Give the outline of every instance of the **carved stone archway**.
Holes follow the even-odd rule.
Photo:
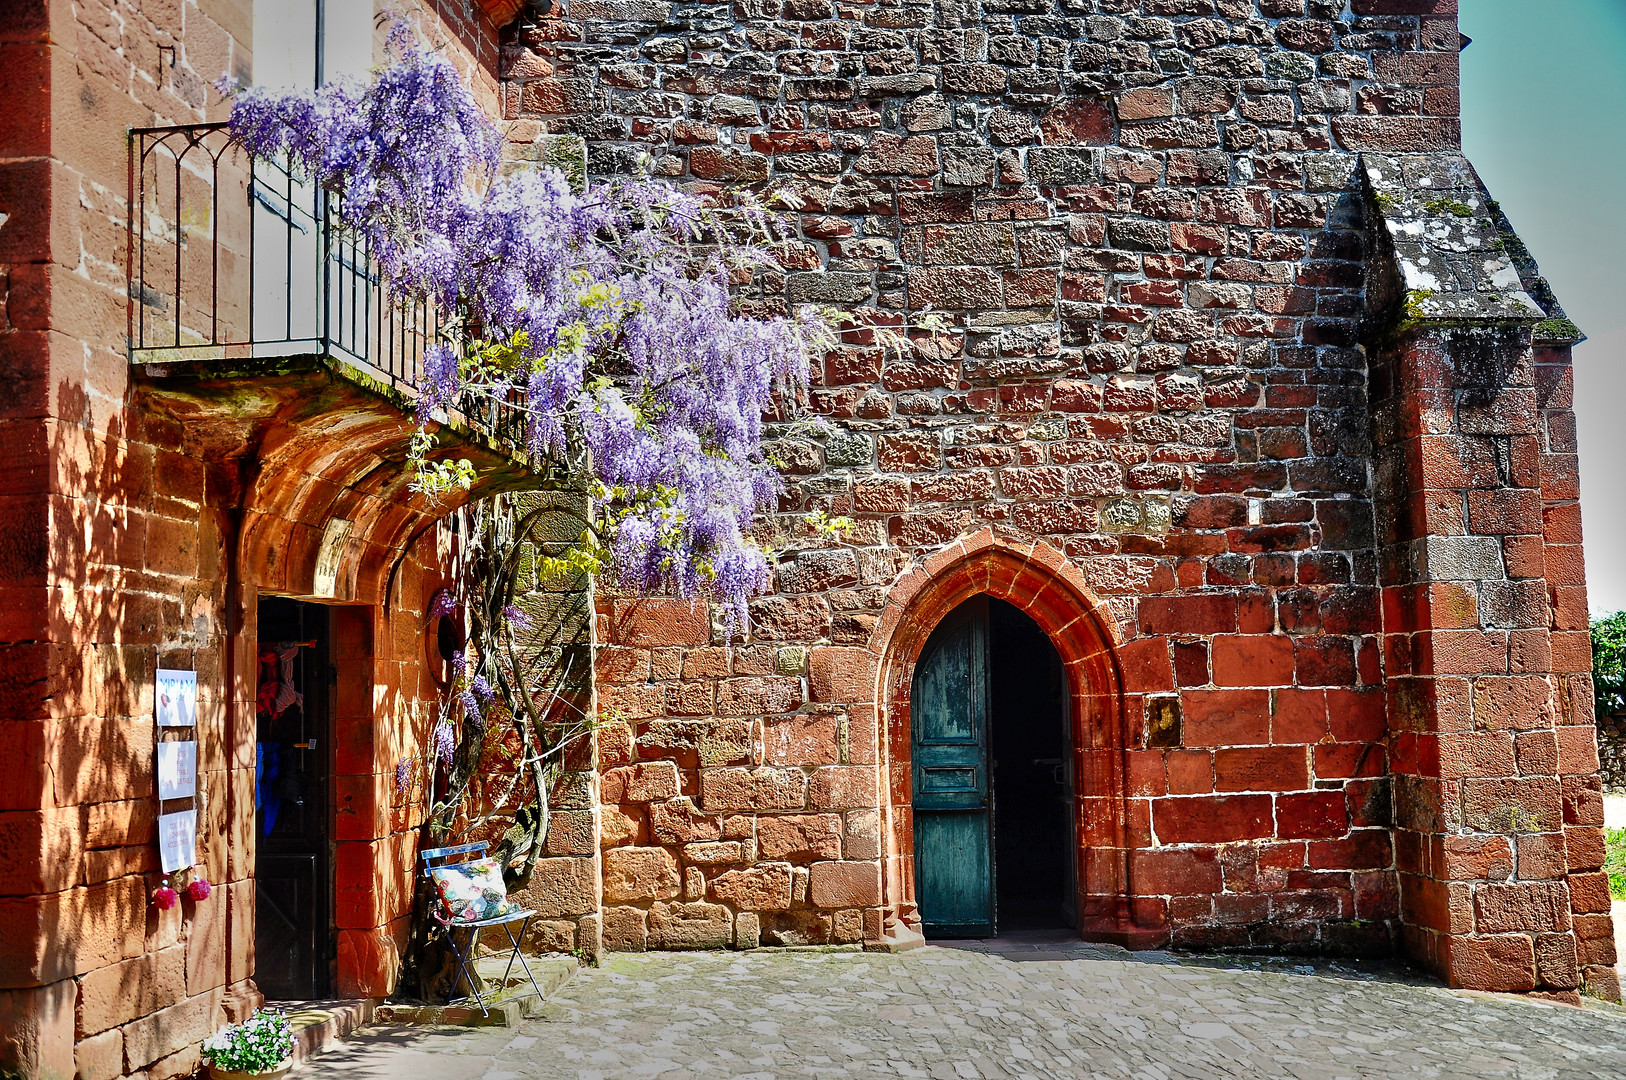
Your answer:
[[[934,627],[960,603],[981,593],[1017,606],[1047,634],[1061,658],[1067,684],[1074,753],[1076,827],[1079,840],[1079,929],[1084,938],[1140,946],[1167,939],[1164,926],[1138,926],[1132,898],[1128,851],[1149,842],[1149,822],[1136,820],[1127,793],[1125,752],[1131,741],[1125,717],[1139,717],[1138,699],[1127,701],[1117,651],[1120,643],[1116,623],[1066,556],[1046,543],[1009,540],[987,528],[937,552],[897,581],[869,645],[877,660],[877,702],[884,731],[886,865],[883,888],[889,917],[919,927],[914,895],[910,689],[914,666]]]

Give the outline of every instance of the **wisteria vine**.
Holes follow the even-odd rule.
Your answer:
[[[453,64],[398,32],[391,37],[391,58],[365,87],[340,81],[299,93],[254,87],[235,94],[231,130],[253,157],[285,158],[293,172],[330,193],[339,225],[362,238],[396,300],[430,302],[447,319],[445,336],[426,351],[419,423],[498,399],[522,410],[526,448],[573,468],[594,501],[582,542],[544,569],[560,573],[592,570],[622,589],[717,599],[742,623],[748,599],[771,581],[767,559],[750,534],[755,514],[773,508],[782,484],[762,445],[764,414],[800,400],[808,382],[809,354],[829,341],[828,321],[811,307],[765,317],[740,312],[732,291],[770,265],[776,225],[762,202],[744,194],[708,201],[650,177],[619,179],[576,193],[558,168],[505,166],[502,134],[483,113]],[[418,440],[418,488],[436,495],[473,479],[467,465],[431,463]]]

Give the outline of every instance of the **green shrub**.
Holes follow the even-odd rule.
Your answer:
[[[1615,900],[1626,900],[1626,828],[1605,830],[1606,855],[1603,869],[1608,876],[1611,898]]]
[[[1594,619],[1590,625],[1593,666],[1593,678],[1596,710],[1599,717],[1626,710],[1626,610],[1601,619]]]

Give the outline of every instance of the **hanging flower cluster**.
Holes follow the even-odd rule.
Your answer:
[[[555,572],[590,569],[633,591],[715,596],[743,619],[746,599],[769,584],[768,561],[749,535],[756,511],[773,508],[781,484],[762,447],[764,414],[806,389],[809,351],[827,341],[827,321],[809,308],[781,318],[740,314],[731,291],[768,265],[775,225],[760,203],[740,195],[719,206],[647,177],[618,180],[578,194],[558,169],[502,167],[502,135],[483,114],[454,67],[444,57],[411,46],[392,35],[392,58],[365,88],[336,82],[307,93],[253,88],[238,93],[231,114],[232,133],[258,158],[286,157],[294,171],[330,192],[340,224],[362,238],[397,300],[428,301],[450,319],[451,332],[425,354],[421,423],[443,410],[502,400],[521,409],[528,449],[574,467],[596,500],[593,528]],[[419,460],[421,489],[434,492],[471,477]]]

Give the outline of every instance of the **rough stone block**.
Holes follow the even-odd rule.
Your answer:
[[[649,831],[652,839],[659,844],[682,844],[718,840],[722,834],[721,816],[702,814],[688,796],[682,796],[663,802],[651,803],[649,807]]]
[[[604,897],[608,903],[676,898],[680,889],[677,859],[665,848],[615,848],[604,852]]]
[[[812,810],[831,811],[872,808],[878,805],[875,770],[868,766],[830,766],[816,769],[808,789],[808,805]]]
[[[1412,567],[1415,581],[1436,581],[1501,580],[1505,578],[1500,541],[1490,537],[1461,536],[1428,536],[1415,541],[1412,547]]]
[[[712,898],[742,911],[764,911],[789,909],[791,900],[791,867],[786,863],[762,863],[747,869],[728,871],[711,880],[710,887]]]
[[[751,769],[728,767],[703,770],[701,774],[701,802],[704,810],[716,812],[755,810],[800,810],[805,806],[807,795],[807,777],[801,770],[767,767]]]
[[[75,1063],[74,981],[66,979],[43,986],[0,990],[0,1063],[17,1068],[19,1076],[64,1077],[74,1075]],[[112,1075],[123,1071],[119,1068]]]
[[[867,861],[833,861],[813,863],[809,869],[809,896],[814,906],[825,909],[856,908],[875,906],[881,902],[880,867],[878,863]]]
[[[1501,934],[1519,932],[1564,931],[1570,929],[1570,906],[1568,893],[1563,883],[1544,881],[1481,885],[1474,892],[1477,931],[1484,934]]]
[[[1537,986],[1533,938],[1521,933],[1487,937],[1449,936],[1440,940],[1441,967],[1449,985],[1466,989],[1508,992],[1527,992]]]
[[[651,907],[648,918],[648,943],[650,949],[671,950],[726,948],[732,943],[734,925],[733,917],[728,908],[719,904],[697,903],[668,903],[658,902]]]
[[[802,862],[817,859],[838,859],[841,854],[841,816],[834,814],[813,814],[809,815],[782,815],[764,816],[757,819],[757,841],[762,858]]]
[[[80,980],[77,1019],[78,1029],[88,1034],[98,1033],[175,1004],[187,998],[186,945],[176,945],[153,953],[145,954],[90,972]]]
[[[635,907],[606,907],[603,917],[603,943],[607,952],[644,952],[648,947],[647,912]]]
[[[79,1040],[74,1047],[74,1063],[78,1080],[113,1080],[123,1074],[123,1033],[115,1029]]]
[[[144,1068],[164,1058],[190,1048],[214,1032],[219,1025],[221,992],[214,991],[149,1014],[123,1027],[125,1056],[128,1067],[132,1070]]]
[[[651,802],[673,798],[679,795],[676,764],[670,761],[653,761],[607,769],[600,778],[601,801],[610,805],[633,802]]]
[[[1543,986],[1559,989],[1572,989],[1580,986],[1580,975],[1574,936],[1567,934],[1539,934],[1535,940],[1535,951],[1538,979]]]
[[[544,919],[586,914],[597,910],[599,889],[597,860],[590,858],[561,857],[538,859],[530,886],[519,895],[526,906],[537,910],[538,916]]]

